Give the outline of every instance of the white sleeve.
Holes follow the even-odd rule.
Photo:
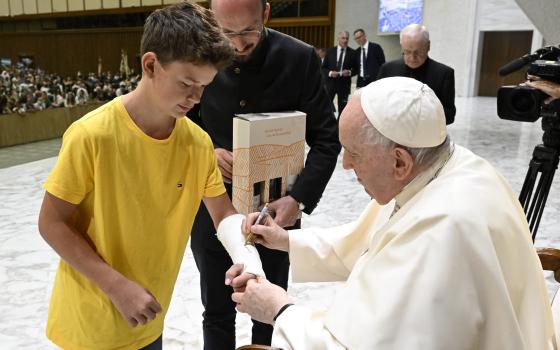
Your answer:
[[[373,199],[360,216],[357,221],[331,228],[312,228],[289,231],[289,254],[292,272],[292,281],[297,282],[315,282],[342,281],[346,280],[358,258],[365,252],[381,207]]]
[[[239,214],[234,214],[223,219],[219,224],[217,230],[217,237],[231,257],[234,264],[244,264],[244,272],[250,273],[260,277],[266,277],[262,267],[261,261],[257,249],[252,245],[245,245],[245,239],[241,229],[243,220],[246,216]]]
[[[336,350],[346,349],[343,345],[338,342],[328,330],[324,326],[323,312],[315,311],[305,307],[294,305],[285,310],[277,319],[275,323],[272,339],[272,346],[280,348],[284,350],[300,350],[313,349]]]

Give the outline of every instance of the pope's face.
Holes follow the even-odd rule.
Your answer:
[[[339,131],[339,139],[344,149],[343,158],[343,167],[347,170],[353,170],[357,177],[358,182],[363,186],[366,192],[380,204],[385,204],[391,200],[397,192],[398,184],[394,181],[393,172],[394,159],[388,150],[379,145],[365,143],[362,129],[364,124],[368,122],[359,103],[359,97],[354,97],[344,110],[340,118]]]

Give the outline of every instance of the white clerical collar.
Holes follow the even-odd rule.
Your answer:
[[[403,188],[400,193],[395,196],[395,208],[392,215],[398,211],[403,206],[416,194],[438,176],[440,172],[447,163],[453,154],[455,148],[452,141],[447,151],[442,153],[430,167],[417,175],[414,179]]]

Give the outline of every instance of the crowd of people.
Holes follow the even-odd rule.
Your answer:
[[[71,107],[88,103],[93,101],[98,102],[109,101],[132,90],[136,87],[139,77],[133,71],[129,76],[124,76],[119,73],[114,74],[108,71],[101,74],[91,73],[84,75],[78,71],[74,77],[69,76],[65,77],[55,73],[51,74],[40,68],[33,68],[20,65],[13,65],[0,68],[0,114],[24,113],[59,107]]]

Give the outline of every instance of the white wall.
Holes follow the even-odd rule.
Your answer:
[[[547,45],[558,44],[560,41],[560,27],[558,24],[560,17],[560,1],[556,0],[516,0],[516,2],[519,6],[527,15],[541,32],[546,40]]]

